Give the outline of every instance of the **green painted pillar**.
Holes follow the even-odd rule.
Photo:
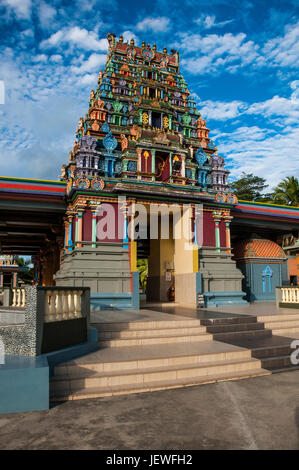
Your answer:
[[[141,109],[139,109],[139,125],[142,125],[142,116],[143,110]]]
[[[215,224],[215,240],[216,252],[220,252],[220,229],[219,225],[221,220],[221,211],[214,211],[213,214],[213,216]]]
[[[92,213],[92,242],[95,242],[93,243],[92,244],[92,248],[96,248],[97,235],[96,232],[96,226],[97,222],[96,217],[96,213]]]

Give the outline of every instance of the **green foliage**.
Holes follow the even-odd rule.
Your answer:
[[[34,272],[33,267],[30,267],[31,263],[31,259],[25,259],[21,257],[18,257],[17,261],[19,266],[27,268],[27,269],[18,273],[18,277],[26,284],[32,284],[34,276]]]
[[[275,203],[288,205],[295,206],[299,207],[299,182],[297,178],[291,176],[283,179],[274,189],[274,194],[273,198]]]
[[[143,290],[145,292],[147,282],[148,274],[148,259],[140,259],[138,260],[137,261],[137,268],[140,274],[139,277],[140,286]]]
[[[255,201],[267,196],[269,197],[272,195],[262,195],[263,190],[268,187],[264,178],[259,177],[252,174],[247,174],[243,172],[240,179],[231,183],[230,187],[237,197],[238,199],[242,200],[251,201]]]

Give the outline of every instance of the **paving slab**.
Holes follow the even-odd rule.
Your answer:
[[[232,382],[226,382],[125,396],[118,396],[65,402],[46,411],[0,415],[0,449],[34,449],[139,450],[186,450],[199,449],[203,450],[224,449],[277,449],[284,450],[299,449],[299,396],[298,391],[299,371],[295,371]]]
[[[207,341],[203,342],[183,343],[140,346],[121,347],[115,348],[105,348],[68,362],[64,364],[76,364],[92,362],[109,362],[131,360],[137,360],[151,358],[153,359],[167,357],[173,357],[186,356],[196,354],[215,354],[215,353],[244,350],[244,348],[216,341]]]
[[[284,314],[293,315],[299,314],[299,308],[278,308],[275,302],[255,302],[253,303],[249,303],[245,305],[228,305],[219,307],[205,308],[188,307],[176,305],[170,303],[166,304],[155,305],[154,310],[174,315],[184,316],[201,319],[206,318],[221,318],[221,315],[231,315],[231,317],[238,316],[249,316],[276,315],[283,315]],[[147,304],[143,304],[143,309],[148,309]]]
[[[186,321],[186,316],[175,315],[171,315],[159,311],[148,309],[141,309],[139,310],[104,310],[96,312],[91,312],[90,319],[91,323],[110,323],[129,322],[162,321],[175,321],[179,320]]]

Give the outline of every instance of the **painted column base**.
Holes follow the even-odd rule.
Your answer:
[[[246,294],[242,291],[238,292],[234,291],[235,292],[205,292],[203,293],[205,301],[205,307],[216,307],[226,305],[245,305],[249,303],[243,299]]]
[[[125,293],[104,293],[102,292],[92,293],[90,297],[91,312],[94,312],[104,310],[138,310],[140,307],[139,282],[139,272],[132,272],[133,277],[132,281],[133,285],[133,292]]]
[[[102,310],[133,310],[133,293],[104,293],[100,292],[98,293],[92,293],[90,297],[91,312],[94,312]]]

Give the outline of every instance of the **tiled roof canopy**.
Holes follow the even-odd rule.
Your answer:
[[[281,247],[273,241],[265,239],[251,239],[249,240],[243,240],[235,244],[233,250],[234,255],[234,259],[263,258],[270,259],[268,258],[281,259],[285,259],[286,255]]]

